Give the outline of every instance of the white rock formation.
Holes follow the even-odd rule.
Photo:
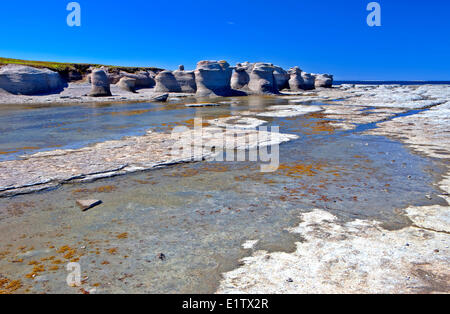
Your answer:
[[[315,80],[315,87],[318,88],[323,87],[327,88],[331,88],[333,84],[333,76],[329,74],[311,74],[314,76]]]
[[[181,92],[188,93],[195,93],[197,89],[197,87],[195,79],[195,75],[194,71],[184,71],[184,67],[183,66],[183,70],[178,70],[173,72],[173,74],[178,84],[181,91]]]
[[[173,72],[171,71],[166,71],[168,70],[160,72],[156,77],[155,80],[156,81],[155,92],[181,92],[181,88]]]
[[[0,88],[12,94],[25,95],[32,95],[48,93],[59,93],[68,85],[57,72],[54,72],[48,69],[43,69],[20,65],[7,65],[0,68]]]
[[[118,83],[117,82],[117,86],[121,88],[123,90],[134,93],[136,92],[136,79],[127,77],[122,77]]]
[[[277,94],[278,92],[277,84],[275,80],[274,73],[275,68],[272,64],[264,63],[255,63],[250,73],[250,79],[248,85],[249,90],[254,94]]]
[[[94,97],[98,97],[111,96],[110,85],[109,79],[105,71],[101,69],[95,69],[91,74],[91,84],[92,86],[90,94],[88,96]]]
[[[229,96],[233,94],[231,88],[231,83],[232,69],[229,64],[225,61],[200,61],[197,65],[195,72],[196,81],[197,89],[196,95],[199,97],[224,96]]]

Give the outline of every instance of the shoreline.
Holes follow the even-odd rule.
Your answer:
[[[397,231],[385,230],[377,221],[357,220],[350,223],[341,223],[337,217],[322,209],[318,208],[307,214],[300,214],[301,224],[287,231],[298,236],[297,249],[295,253],[269,253],[265,251],[252,251],[250,256],[242,260],[243,266],[226,273],[216,293],[223,294],[248,293],[252,294],[303,293],[408,293],[450,293],[450,254],[449,245],[450,223],[450,168],[448,164],[450,153],[450,137],[447,130],[450,120],[450,104],[448,96],[444,96],[443,102],[415,115],[402,117],[378,123],[378,127],[362,134],[385,136],[401,142],[415,154],[425,155],[438,161],[446,170],[435,183],[443,193],[439,196],[447,202],[447,206],[436,205],[430,206],[411,206],[402,211],[411,221],[411,226]],[[355,119],[351,113],[342,126],[352,130],[351,122]]]

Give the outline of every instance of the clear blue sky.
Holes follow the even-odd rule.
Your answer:
[[[0,24],[2,35],[0,46],[0,56],[26,59],[128,65],[153,66],[174,69],[179,64],[185,64],[187,68],[194,68],[197,60],[228,60],[233,66],[236,62],[249,61],[268,61],[287,68],[296,65],[309,72],[328,72],[336,75],[336,79],[413,80],[450,80],[450,0],[379,0],[382,10],[382,27],[369,28],[366,23],[366,7],[370,0],[230,0],[226,1],[212,0],[133,0],[123,1],[101,0],[79,0],[82,10],[82,27],[69,28],[66,23],[68,0],[3,0],[0,13]]]

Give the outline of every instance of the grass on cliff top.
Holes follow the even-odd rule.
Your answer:
[[[8,64],[16,64],[30,66],[40,68],[47,68],[54,71],[59,72],[66,72],[73,70],[78,71],[84,75],[90,66],[97,67],[105,66],[112,70],[120,70],[131,73],[134,73],[141,70],[159,71],[162,70],[154,67],[132,67],[114,66],[95,64],[68,63],[51,62],[41,61],[34,61],[5,58],[0,57],[0,66]]]

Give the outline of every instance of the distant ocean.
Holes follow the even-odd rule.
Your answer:
[[[374,85],[431,85],[450,85],[450,81],[335,81],[334,80],[333,85],[352,84]]]

